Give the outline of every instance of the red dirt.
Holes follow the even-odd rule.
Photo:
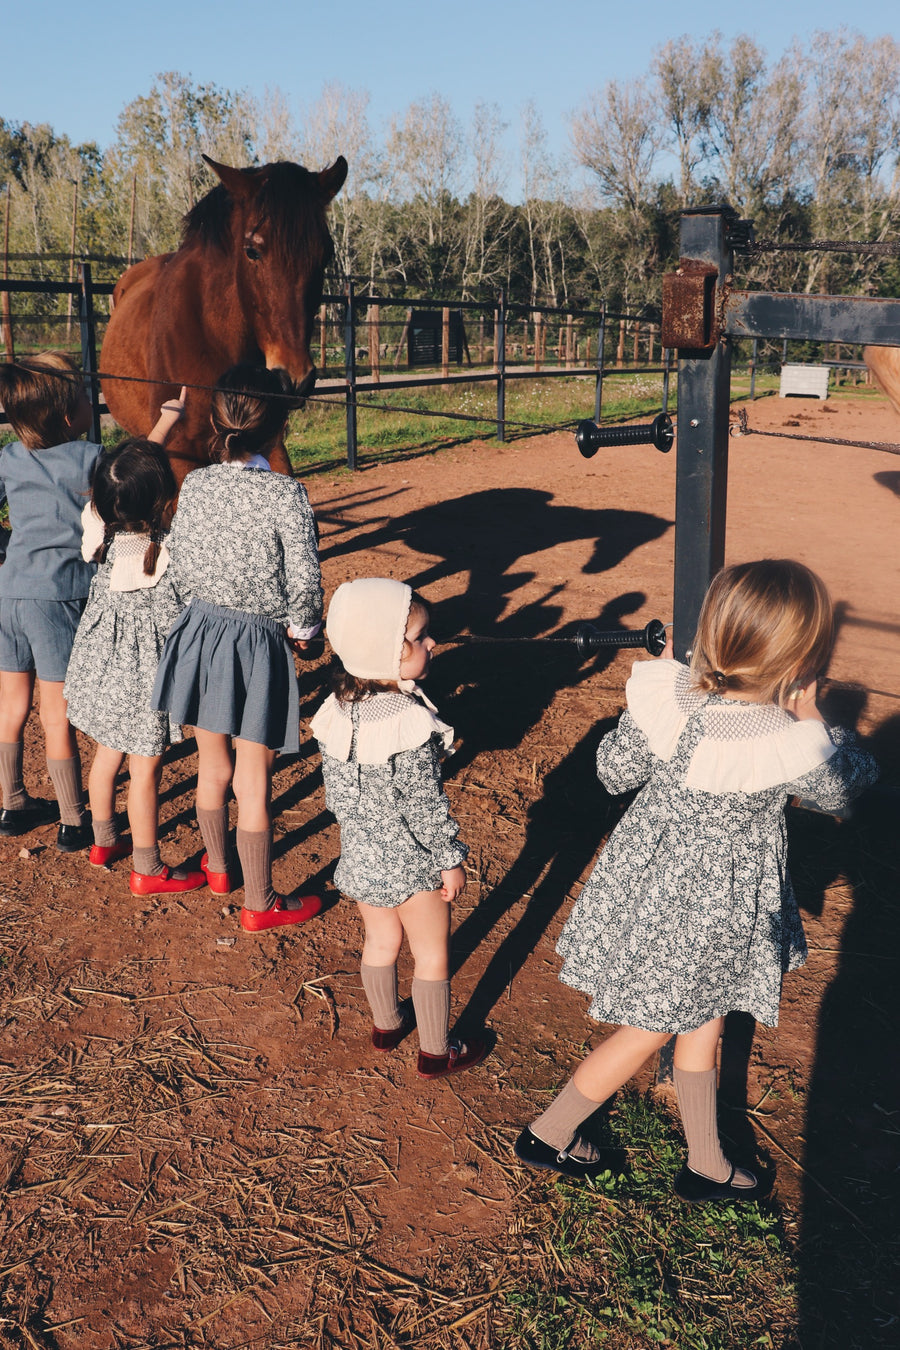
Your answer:
[[[454,1008],[469,1028],[485,1020],[498,1040],[485,1066],[448,1082],[424,1083],[415,1076],[414,1037],[390,1056],[373,1053],[357,971],[360,939],[355,911],[327,886],[338,845],[310,742],[275,773],[276,885],[325,887],[330,903],[322,918],[300,930],[251,936],[239,930],[236,906],[201,893],[157,900],[129,896],[126,861],[105,872],[56,853],[52,827],[2,843],[4,1143],[0,1147],[0,1272],[9,1284],[0,1344],[75,1347],[314,1344],[323,1333],[312,1258],[290,1264],[303,1233],[321,1255],[352,1250],[394,1288],[505,1247],[526,1178],[512,1165],[508,1144],[565,1078],[596,1031],[580,995],[558,984],[554,939],[609,824],[604,798],[591,771],[596,737],[619,713],[631,652],[580,663],[572,647],[447,645],[438,652],[428,690],[462,741],[446,785],[470,851],[468,888],[456,910]],[[811,954],[807,968],[786,980],[781,1027],[748,1037],[739,1019],[728,1042],[726,1098],[760,1108],[723,1117],[740,1147],[753,1137],[776,1171],[775,1198],[800,1249],[800,1321],[814,1345],[888,1345],[889,1290],[839,1292],[847,1247],[895,1238],[897,1098],[895,926],[883,878],[893,856],[877,810],[845,825],[795,812],[794,850]],[[581,620],[630,629],[672,614],[675,460],[646,447],[605,451],[585,463],[566,433],[495,447],[479,443],[306,481],[320,522],[326,592],[351,576],[388,573],[410,581],[434,603],[432,631],[512,637],[570,634]],[[731,442],[727,557],[797,556],[823,574],[841,608],[842,624],[830,676],[860,687],[829,694],[875,743],[892,783],[898,773],[898,461],[876,451],[751,437]],[[885,400],[875,396],[818,403],[770,398],[747,405],[751,427],[893,442],[898,425]],[[202,850],[193,815],[193,741],[169,756],[162,805],[164,858],[197,861]],[[319,704],[326,661],[302,667],[303,717]],[[25,780],[33,792],[51,795],[32,723]],[[341,1344],[341,1303],[352,1291],[334,1287],[327,1344]],[[826,1288],[839,1289],[826,1315],[818,1305]]]

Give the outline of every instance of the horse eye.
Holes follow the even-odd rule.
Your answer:
[[[245,245],[244,252],[249,261],[256,261],[260,259],[261,255],[259,251],[254,247],[250,245]]]

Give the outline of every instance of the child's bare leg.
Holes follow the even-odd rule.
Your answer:
[[[272,770],[274,766],[275,752],[260,744],[236,738],[233,783],[238,809],[236,844],[244,879],[244,909],[259,913],[272,909],[278,903],[271,876],[272,833],[270,811]],[[285,909],[301,908],[303,901],[294,898],[283,901]]]
[[[66,700],[63,695],[64,682],[39,680],[40,698],[39,714],[45,736],[47,765],[56,793],[62,824],[80,826],[85,820],[81,778],[81,769],[75,733],[68,720]]]
[[[449,1024],[450,1002],[449,960],[450,906],[438,890],[416,893],[398,907],[397,913],[407,937],[414,960],[412,993],[421,1050],[430,1056],[446,1056],[449,1052]]]
[[[97,744],[88,780],[88,793],[91,812],[94,843],[101,848],[115,847],[118,838],[115,822],[115,786],[117,777],[126,757],[123,753],[106,746]]]
[[[604,1039],[580,1064],[572,1077],[543,1114],[532,1123],[531,1131],[539,1140],[561,1150],[567,1149],[584,1161],[592,1161],[597,1152],[585,1145],[580,1152],[578,1145],[570,1149],[579,1126],[605,1101],[634,1076],[651,1055],[670,1039],[669,1033],[657,1033],[622,1025]]]
[[[717,1124],[717,1050],[724,1026],[724,1019],[719,1017],[690,1032],[678,1035],[675,1042],[674,1061],[674,1078],[679,1108],[688,1145],[688,1166],[692,1172],[718,1182],[726,1182],[731,1175],[732,1166],[721,1149]],[[754,1187],[757,1179],[749,1172],[739,1169],[735,1172],[732,1184],[737,1187]]]
[[[130,779],[127,808],[135,850],[156,848],[158,844],[159,791],[162,773],[162,756],[148,756],[133,754],[129,756]]]
[[[196,802],[197,821],[206,848],[208,872],[227,875],[229,869],[228,844],[229,816],[227,802],[228,791],[234,774],[234,755],[230,737],[197,729],[200,766]]]
[[[403,928],[396,909],[373,906],[357,902],[365,933],[361,963],[361,978],[376,1030],[386,1032],[397,1030],[404,1024],[399,1005],[397,985],[397,961],[403,938]]]
[[[30,800],[25,790],[22,774],[23,760],[23,733],[32,706],[35,672],[1,672],[0,677],[0,787],[3,799],[2,805],[5,810],[16,811],[26,809]]]

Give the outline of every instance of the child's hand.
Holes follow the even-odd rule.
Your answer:
[[[464,890],[466,885],[466,878],[464,870],[460,865],[451,869],[441,871],[442,884],[441,895],[449,904],[458,898]]]
[[[661,658],[670,660],[674,659],[674,642],[673,635],[670,630],[667,636],[665,646],[663,651],[661,654]]]
[[[173,428],[184,415],[187,392],[187,387],[183,385],[178,398],[167,400],[161,407],[159,419],[149,434],[148,439],[158,444],[163,445]]]

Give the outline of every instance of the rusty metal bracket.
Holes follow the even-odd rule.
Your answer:
[[[676,271],[663,276],[661,339],[663,347],[698,351],[709,350],[715,347],[721,332],[720,316],[717,305],[716,286],[718,270],[715,265],[694,259],[682,258]]]

